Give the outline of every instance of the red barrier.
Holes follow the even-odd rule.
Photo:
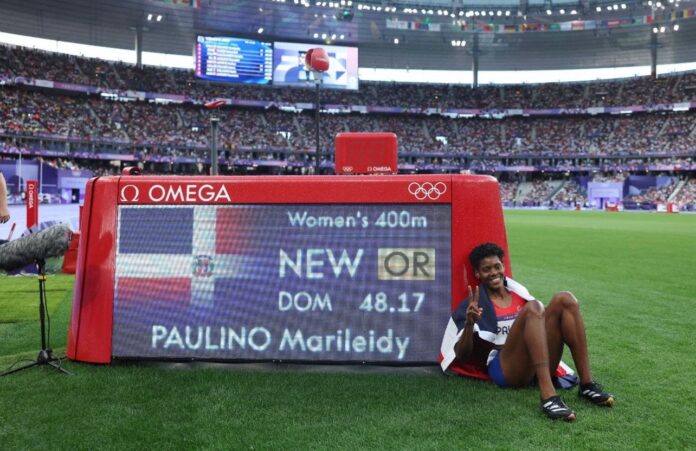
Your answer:
[[[29,229],[34,226],[38,224],[38,210],[39,206],[38,195],[38,181],[34,180],[28,180],[26,183],[26,189],[25,193],[26,197],[26,208],[27,228]]]
[[[75,274],[76,268],[77,256],[79,244],[79,240],[80,232],[73,232],[72,239],[70,243],[69,247],[63,257],[63,262],[61,272],[68,274]]]

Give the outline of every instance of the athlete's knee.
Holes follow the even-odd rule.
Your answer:
[[[553,297],[549,305],[549,309],[554,308],[560,308],[564,310],[570,310],[579,309],[579,302],[575,296],[571,292],[567,291],[557,292]]]
[[[520,313],[526,315],[538,317],[543,317],[545,308],[541,302],[537,300],[533,300],[526,303]]]

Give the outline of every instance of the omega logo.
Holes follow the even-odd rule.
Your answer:
[[[134,185],[126,185],[121,189],[120,198],[120,202],[138,202],[140,193],[140,191],[138,187]]]

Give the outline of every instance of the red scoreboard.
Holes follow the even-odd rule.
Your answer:
[[[507,247],[498,183],[490,176],[462,175],[375,175],[371,176],[185,177],[127,176],[95,178],[88,183],[82,220],[73,307],[68,340],[68,357],[74,360],[106,364],[116,359],[327,362],[405,364],[437,363],[441,338],[453,308],[464,298],[473,274],[465,264],[471,248],[487,240]]]

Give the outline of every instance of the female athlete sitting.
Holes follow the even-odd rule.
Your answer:
[[[584,324],[576,298],[569,291],[555,294],[546,308],[521,285],[505,277],[503,261],[504,251],[497,244],[485,243],[476,247],[469,256],[470,261],[480,285],[473,290],[469,287],[469,297],[463,302],[453,316],[453,321],[460,324],[454,328],[452,320],[443,340],[443,368],[447,368],[455,358],[460,362],[472,361],[471,357],[487,352],[486,366],[488,375],[499,387],[526,387],[536,378],[540,391],[542,411],[551,419],[575,420],[575,414],[557,394],[554,385],[554,375],[561,359],[564,343],[570,348],[580,379],[579,397],[598,405],[611,407],[615,398],[592,380]]]

